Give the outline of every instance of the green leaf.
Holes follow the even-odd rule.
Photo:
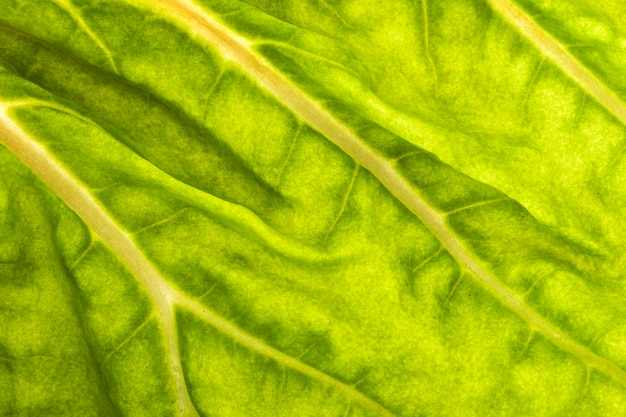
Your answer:
[[[626,6],[614,1],[484,0],[280,0],[108,0],[1,1],[0,7],[0,270],[0,416],[354,416],[616,416],[626,414],[626,188],[626,86],[621,75],[626,69]]]

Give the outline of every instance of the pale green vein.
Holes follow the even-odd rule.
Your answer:
[[[596,343],[603,337],[608,335],[609,333],[617,328],[621,327],[625,324],[624,323],[620,321],[612,321],[614,322],[610,322],[607,326],[605,326],[595,334],[589,343],[590,348],[591,347]]]
[[[344,417],[348,417],[350,414],[352,406],[352,402],[350,400],[348,403],[348,406],[344,415]]]
[[[426,57],[432,70],[434,79],[436,86],[438,83],[438,77],[436,67],[433,60],[431,55],[429,42],[430,42],[429,26],[428,0],[422,0],[421,4],[422,8],[424,31],[424,44]]]
[[[250,43],[232,33],[199,7],[187,0],[160,0],[150,3],[177,19],[189,30],[216,46],[226,57],[239,65],[278,99],[313,127],[324,135],[379,179],[387,188],[397,198],[425,224],[459,263],[472,273],[475,278],[497,298],[530,324],[534,328],[562,349],[569,352],[626,386],[626,372],[608,360],[596,354],[552,325],[530,308],[485,269],[446,227],[443,216],[426,203],[410,184],[394,170],[393,163],[384,159],[365,146],[355,134],[339,122],[313,100],[288,81],[252,50]],[[586,86],[597,94],[598,99],[619,114],[622,120],[626,121],[626,109],[566,53],[556,53],[561,50],[553,41],[545,42],[546,35],[533,25],[530,32],[542,39],[551,55],[569,63],[572,74],[584,81]],[[505,10],[518,10],[502,6],[511,4],[503,0],[493,1]]]
[[[451,300],[464,277],[464,273],[459,273],[459,277],[457,279],[454,283],[447,296],[443,304],[443,307],[446,308],[448,307]]]
[[[56,103],[48,101],[44,101],[36,99],[24,99],[26,100],[5,101],[2,106],[9,107],[29,106],[36,107],[42,107],[51,109],[68,114],[90,124],[100,130],[100,126],[94,121],[77,112],[74,110]]]
[[[278,173],[276,183],[277,186],[280,186],[284,172],[290,160],[292,155],[295,148],[296,143],[302,129],[302,125],[300,122],[296,131],[293,136],[288,152],[285,158],[283,163],[280,167]]]
[[[444,249],[444,247],[440,245],[438,249],[433,253],[427,257],[425,259],[412,269],[412,272],[415,273],[425,266],[427,264],[432,260],[436,258]]]
[[[91,29],[87,24],[81,15],[70,0],[53,0],[61,7],[74,19],[79,26],[99,48],[103,53],[115,73],[120,74],[114,60],[111,52],[104,43]]]
[[[586,381],[582,391],[572,410],[568,415],[568,417],[573,417],[580,405],[583,399],[587,393],[590,381],[591,374],[591,370],[587,369],[586,376]]]
[[[94,240],[92,239],[85,249],[82,252],[77,258],[69,267],[70,271],[75,269],[77,265],[81,262],[92,248],[93,248],[94,244]]]
[[[544,280],[547,277],[553,274],[559,270],[555,269],[543,274],[537,278],[535,280],[525,293],[522,294],[521,297],[524,298],[528,297],[540,281]]]
[[[162,225],[167,223],[178,217],[182,214],[186,212],[191,209],[189,207],[185,207],[166,217],[162,219],[141,228],[132,232],[135,236],[136,235],[151,229]]]
[[[332,60],[328,58],[303,49],[297,48],[289,44],[283,42],[275,41],[259,41],[254,44],[257,45],[272,45],[276,46],[280,48],[292,50],[298,54],[304,56],[310,57],[315,60],[321,62],[326,63],[343,71],[348,74],[352,75],[353,77],[358,78],[358,74],[357,74],[351,69],[336,61]]]
[[[495,10],[499,12],[541,51],[569,76],[623,123],[626,123],[626,105],[605,85],[597,78],[582,64],[578,61],[552,36],[509,0],[489,0]]]
[[[527,103],[533,86],[536,82],[542,69],[543,64],[545,60],[546,59],[542,57],[542,58],[537,66],[535,71],[527,87],[522,104],[522,110],[527,113]]]
[[[353,27],[339,14],[339,13],[336,8],[327,3],[325,0],[317,0],[318,2],[319,3],[332,13],[343,25],[349,28]]]
[[[201,300],[206,297],[210,294],[218,287],[218,283],[216,283],[214,284],[202,294],[196,298],[197,301]]]
[[[299,360],[300,360],[316,346],[317,346],[321,343],[322,339],[321,339],[314,342],[307,348],[301,353],[295,358]]]
[[[360,165],[356,164],[351,178],[349,183],[343,196],[341,204],[340,209],[334,221],[324,237],[323,241],[325,243],[335,229],[344,213],[347,207],[348,202],[357,178],[359,173]]]
[[[113,349],[109,352],[101,363],[99,367],[103,368],[110,358],[117,352],[129,343],[154,317],[152,313],[138,326],[120,343]]]
[[[508,198],[499,198],[495,199],[484,201],[479,202],[465,206],[446,212],[442,213],[443,214],[447,216],[452,214],[456,214],[460,212],[492,204],[505,201],[512,201]]]
[[[205,95],[204,103],[204,110],[202,118],[202,121],[205,122],[206,120],[206,114],[208,109],[208,105],[210,98],[215,91],[219,83],[222,79],[225,73],[226,69],[222,67],[219,72],[214,81],[208,89]]]
[[[398,157],[394,159],[393,158],[393,162],[397,162],[396,163],[403,159],[408,158],[414,155],[422,155],[425,153],[422,151],[416,151],[412,152],[409,152]]]
[[[503,383],[502,383],[498,393],[496,395],[496,401],[500,401],[500,400],[504,395],[509,385],[510,386],[511,378],[506,377],[510,375],[512,370],[515,366],[519,362],[530,346],[531,341],[532,341],[535,333],[531,330],[525,342],[520,351],[512,361],[508,363],[506,368],[503,373],[504,377],[502,379]]]

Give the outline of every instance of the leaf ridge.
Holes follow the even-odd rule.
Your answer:
[[[577,83],[620,121],[626,125],[626,105],[605,85],[597,78],[581,63],[568,52],[564,46],[509,0],[489,0],[493,8],[498,12],[525,37],[556,64],[561,70]]]
[[[393,168],[393,164],[376,154],[362,143],[358,137],[267,63],[253,52],[250,43],[226,29],[201,8],[187,0],[158,0],[153,3],[164,9],[195,33],[204,38],[218,48],[226,58],[232,60],[299,116],[372,173],[390,192],[423,222],[457,261],[471,273],[491,293],[556,345],[595,367],[622,384],[626,386],[626,372],[610,361],[594,353],[587,347],[563,333],[541,317],[491,275],[483,266],[478,263],[454,235],[446,229],[444,217],[426,203],[410,183],[399,175]],[[554,42],[550,43],[544,39],[548,36],[536,27],[531,27],[532,33],[541,38],[548,47],[550,53],[568,65],[587,88],[599,95],[599,100],[609,107],[626,122],[626,108],[604,89],[602,85],[579,65]],[[492,0],[497,6],[509,5],[505,10],[518,10],[503,0]]]

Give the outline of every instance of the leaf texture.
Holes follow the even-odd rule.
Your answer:
[[[625,8],[608,0],[591,5],[556,1],[340,1],[190,0],[126,1],[65,0],[34,2],[7,0],[0,5],[0,340],[0,415],[119,416],[617,416],[626,412],[626,328],[624,322],[625,213],[624,166],[623,37],[619,22]]]

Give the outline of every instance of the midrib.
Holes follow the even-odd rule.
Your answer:
[[[193,33],[203,38],[218,48],[226,58],[235,62],[277,98],[310,125],[329,139],[380,180],[383,185],[426,225],[453,257],[466,267],[478,281],[500,300],[524,319],[535,329],[562,349],[569,352],[622,384],[626,386],[626,372],[611,362],[593,352],[553,326],[532,310],[481,266],[446,227],[442,215],[429,206],[413,189],[410,184],[396,173],[391,163],[381,158],[365,146],[354,133],[341,124],[326,111],[253,52],[247,41],[232,33],[203,10],[187,0],[157,0],[150,4],[159,6],[170,15],[174,16]],[[568,73],[583,85],[622,120],[626,121],[626,108],[602,85],[546,35],[533,26],[528,26],[528,32],[546,47],[546,54],[569,69]],[[502,0],[492,0],[498,9],[505,13],[510,13],[523,20],[510,4]]]
[[[524,36],[561,69],[565,73],[576,82],[619,120],[626,125],[626,105],[603,83],[598,79],[583,65],[578,61],[554,38],[546,31],[538,25],[516,5],[508,0],[488,0],[494,8]]]

